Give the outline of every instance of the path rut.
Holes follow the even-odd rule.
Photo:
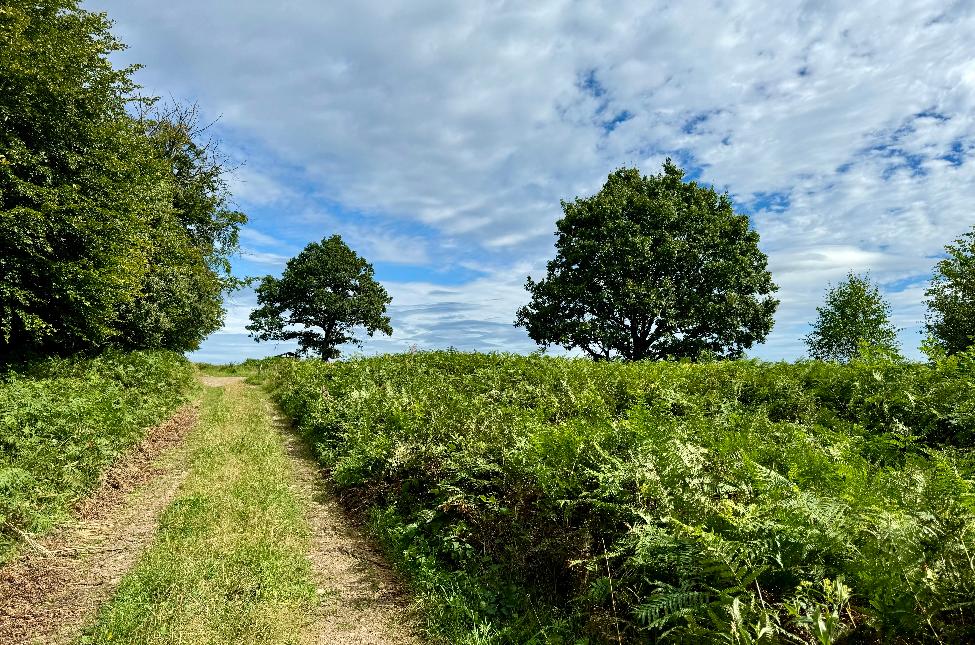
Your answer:
[[[155,538],[160,514],[176,497],[187,470],[178,456],[178,446],[197,420],[197,407],[188,404],[167,422],[151,429],[144,440],[115,466],[108,470],[98,491],[77,506],[77,519],[44,539],[28,544],[20,557],[0,568],[0,645],[34,643],[59,644],[72,642],[94,618],[100,605],[109,599],[123,576],[133,567]],[[424,643],[404,588],[375,546],[360,533],[339,505],[306,442],[296,435],[287,420],[269,404],[269,412],[294,467],[294,491],[305,504],[310,531],[309,559],[320,602],[306,624],[295,627],[302,644],[407,645]],[[241,383],[243,377],[200,377],[202,384],[216,388]]]
[[[154,538],[159,515],[173,499],[185,473],[173,459],[160,459],[176,448],[196,422],[197,409],[186,405],[168,421],[150,430],[141,443],[107,471],[99,488],[76,507],[76,520],[43,539],[26,544],[21,556],[0,568],[0,645],[34,643],[58,644],[71,642],[114,590],[122,577],[135,563]]]
[[[329,489],[326,478],[305,442],[291,428],[286,418],[276,414],[274,420],[294,464],[297,492],[306,502],[308,520],[312,533],[310,560],[321,603],[314,621],[303,633],[302,642],[308,644],[390,645],[395,644],[411,645],[425,642],[420,636],[406,591],[375,546],[351,523]]]

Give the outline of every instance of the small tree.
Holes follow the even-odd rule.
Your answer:
[[[898,347],[896,336],[897,331],[890,321],[891,307],[883,298],[877,286],[873,285],[869,278],[856,275],[851,272],[842,283],[827,290],[824,306],[817,308],[818,316],[812,330],[804,339],[811,357],[820,360],[847,362],[857,356],[863,344],[897,353]]]
[[[338,346],[347,343],[363,345],[351,332],[357,327],[364,327],[370,337],[378,330],[389,336],[392,332],[389,317],[385,315],[386,306],[392,301],[385,289],[375,281],[373,267],[348,247],[337,234],[317,243],[311,243],[297,256],[289,260],[281,278],[266,276],[257,289],[258,308],[250,314],[251,323],[247,328],[256,341],[275,340],[298,340],[300,355],[314,353],[326,359],[339,357]]]
[[[537,282],[528,277],[526,286],[532,301],[518,311],[516,325],[525,327],[530,337],[542,346],[555,345],[581,349],[593,359],[620,357],[630,360],[671,357],[696,357],[705,352],[734,358],[769,334],[778,302],[770,294],[777,290],[767,269],[767,258],[758,248],[759,234],[750,228],[747,216],[735,214],[729,196],[683,179],[683,172],[668,159],[660,175],[645,177],[634,167],[615,170],[597,195],[562,203],[564,217],[557,222],[556,257],[547,264],[547,277]]]
[[[945,247],[948,256],[937,264],[935,274],[926,292],[927,303],[926,327],[933,340],[944,349],[947,354],[954,354],[975,345],[975,228]]]

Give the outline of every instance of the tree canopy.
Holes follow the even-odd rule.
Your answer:
[[[771,329],[778,301],[771,296],[777,289],[767,269],[767,257],[758,249],[759,234],[750,228],[747,216],[736,214],[729,196],[685,179],[683,171],[668,159],[659,175],[642,176],[636,168],[622,168],[612,173],[598,194],[562,204],[564,216],[557,223],[556,257],[548,263],[546,277],[536,282],[529,276],[526,285],[532,300],[518,311],[516,325],[525,327],[530,337],[542,346],[557,345],[567,349],[578,348],[594,359],[624,358],[629,360],[692,357],[705,353],[736,358],[755,343],[763,341]]]
[[[226,259],[235,250],[237,230],[246,218],[228,207],[222,166],[209,146],[194,141],[192,110],[153,111],[154,100],[137,97],[131,68],[114,69],[108,57],[124,47],[112,34],[106,15],[82,10],[75,0],[12,0],[0,8],[0,361],[40,354],[67,353],[113,347],[191,349],[222,323],[222,290],[232,284]]]
[[[961,237],[945,247],[947,256],[936,265],[935,273],[925,294],[927,298],[926,328],[929,334],[949,355],[959,353],[975,344],[975,227]]]
[[[849,273],[844,281],[834,287],[828,288],[823,306],[817,308],[818,318],[812,325],[813,329],[804,339],[811,357],[820,360],[847,362],[857,356],[864,346],[898,353],[897,331],[890,320],[890,306],[883,298],[878,288],[868,278]]]
[[[174,105],[164,110],[154,108],[138,117],[163,176],[162,184],[167,188],[165,207],[160,209],[152,227],[155,242],[147,273],[138,296],[122,310],[120,342],[128,347],[162,347],[183,351],[197,348],[200,341],[223,324],[222,293],[239,285],[231,275],[229,257],[238,249],[238,228],[247,221],[247,217],[229,206],[230,195],[224,178],[225,168],[214,143],[203,139],[206,128],[200,126],[196,106],[183,107]]]
[[[250,315],[251,324],[246,327],[256,341],[277,340],[298,340],[300,355],[316,354],[326,359],[339,357],[339,345],[348,343],[361,346],[361,341],[352,334],[355,328],[362,326],[370,337],[378,331],[388,335],[392,334],[390,318],[385,315],[386,307],[392,300],[382,285],[375,281],[373,267],[346,245],[337,234],[317,243],[312,243],[288,262],[280,280],[266,275],[257,289],[258,306]]]

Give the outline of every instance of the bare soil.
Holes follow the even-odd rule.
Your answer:
[[[364,537],[337,502],[327,483],[327,479],[304,441],[293,432],[285,418],[276,415],[273,420],[279,429],[295,468],[297,492],[305,501],[308,509],[307,516],[312,533],[312,545],[309,555],[320,603],[312,622],[302,634],[302,642],[308,644],[346,644],[353,645],[418,644],[426,642],[420,637],[405,589],[374,544]]]
[[[95,614],[99,605],[110,596],[122,577],[135,563],[154,538],[159,515],[171,502],[184,475],[176,459],[160,459],[176,449],[196,422],[197,409],[189,404],[179,410],[170,420],[152,429],[138,445],[105,473],[98,489],[74,508],[76,520],[41,540],[29,540],[20,557],[0,567],[0,644],[49,643],[67,643],[77,637],[83,627]]]
[[[198,378],[202,384],[212,387],[223,387],[229,385],[243,382],[246,377],[232,376],[223,377],[221,376],[210,376],[202,375]]]

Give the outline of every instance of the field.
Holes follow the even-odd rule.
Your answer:
[[[367,527],[408,582],[432,640],[454,643],[791,642],[800,643],[971,642],[975,635],[975,355],[965,353],[919,365],[870,354],[849,365],[816,362],[768,363],[754,361],[613,363],[549,357],[431,352],[327,362],[271,359],[232,366],[198,366],[196,372],[260,380],[314,451],[345,509]],[[332,523],[315,533],[313,493],[296,493],[298,467],[266,394],[243,384],[193,389],[194,367],[172,352],[135,352],[84,360],[43,362],[5,375],[0,387],[0,559],[11,558],[18,543],[61,523],[107,468],[194,391],[201,418],[172,467],[186,476],[158,520],[153,543],[84,625],[83,642],[175,642],[180,638],[293,642],[299,630],[311,634],[362,628],[357,582],[342,597],[318,568],[331,559],[309,560],[311,553],[366,553]],[[378,624],[398,630],[412,620],[392,608]]]
[[[42,533],[67,517],[71,504],[90,490],[98,481],[101,471],[142,437],[146,428],[166,418],[182,400],[193,379],[192,365],[176,353],[160,352],[109,353],[89,360],[46,360],[23,370],[0,374],[0,564],[11,556],[13,547],[29,534]]]
[[[423,601],[431,630],[449,642],[642,642],[663,636],[667,642],[971,642],[975,637],[975,508],[972,446],[975,429],[975,356],[963,354],[922,366],[870,355],[848,366],[815,362],[605,363],[556,358],[434,352],[335,362],[268,360],[259,368],[274,397],[314,446],[346,506],[364,517]]]

